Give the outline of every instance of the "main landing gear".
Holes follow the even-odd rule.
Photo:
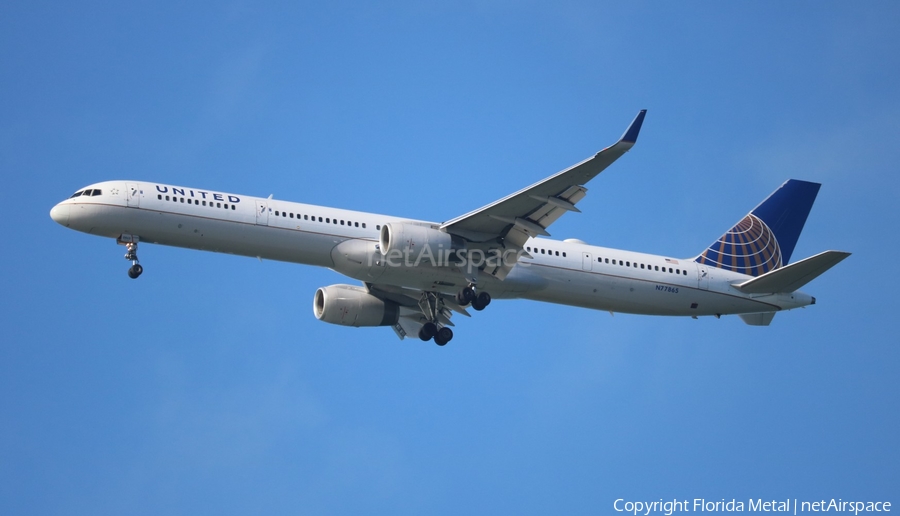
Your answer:
[[[453,337],[453,331],[447,326],[439,326],[434,322],[436,309],[430,303],[430,298],[426,296],[420,304],[426,317],[433,319],[423,324],[418,335],[422,341],[428,341],[433,339],[436,344],[440,346],[446,345]],[[456,300],[459,305],[463,307],[471,305],[472,308],[478,311],[483,310],[491,301],[490,295],[486,292],[476,292],[475,283],[470,283],[456,294]]]
[[[128,270],[128,276],[133,279],[139,278],[143,271],[143,267],[138,263],[139,261],[137,255],[137,242],[129,242],[125,244],[127,251],[125,255],[125,259],[131,261],[132,265]]]
[[[450,312],[439,295],[433,292],[423,292],[419,301],[419,306],[426,321],[419,330],[418,336],[423,341],[428,341],[433,339],[438,346],[444,346],[453,339],[453,331],[443,323],[449,323]]]
[[[478,311],[484,310],[491,303],[491,297],[486,291],[476,292],[474,284],[469,284],[458,292],[456,296],[456,300],[460,306],[466,306],[471,304],[472,308]]]
[[[435,344],[442,346],[446,345],[453,337],[453,333],[451,329],[445,326],[440,328],[433,322],[426,322],[419,331],[419,338],[424,341],[434,339]]]

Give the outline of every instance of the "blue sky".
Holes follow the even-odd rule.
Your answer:
[[[5,251],[0,256],[0,514],[610,514],[614,500],[770,498],[887,500],[899,504],[900,354],[896,325],[899,245],[887,230],[898,223],[900,8],[894,3],[563,3],[487,2],[291,3],[4,3],[0,10],[0,159],[7,194],[0,206]],[[145,245],[140,254],[146,272],[137,282],[127,278],[122,246],[55,225],[48,209],[83,185],[110,179],[148,180],[440,221],[465,213],[573,164],[613,142],[642,107],[649,110],[638,146],[590,184],[588,197],[551,229],[555,238],[577,237],[598,245],[685,257],[697,254],[789,177],[824,183],[793,258],[835,248],[855,254],[805,288],[819,304],[777,316],[769,328],[746,327],[737,317],[699,320],[629,316],[521,301],[497,302],[474,318],[457,322],[456,339],[445,348],[397,337],[388,329],[348,329],[317,322],[310,309],[315,288],[346,281],[330,270]]]

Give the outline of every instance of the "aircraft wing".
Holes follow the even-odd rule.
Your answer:
[[[442,224],[440,228],[447,232],[461,237],[472,243],[501,243],[504,249],[520,250],[528,239],[539,235],[550,236],[546,229],[567,211],[580,211],[575,206],[586,194],[585,184],[633,147],[636,141],[647,111],[641,110],[620,139],[615,143],[582,162],[495,202]],[[486,272],[503,279],[515,263]]]

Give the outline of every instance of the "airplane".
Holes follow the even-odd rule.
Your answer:
[[[791,178],[696,257],[675,258],[589,245],[579,239],[553,240],[546,229],[564,214],[581,211],[575,206],[587,195],[586,184],[634,146],[647,111],[641,110],[618,141],[583,161],[497,201],[443,223],[424,221],[229,193],[134,180],[107,181],[84,187],[52,208],[50,215],[55,222],[74,230],[110,238],[125,246],[129,277],[136,278],[144,272],[136,253],[141,242],[326,267],[359,281],[361,285],[336,284],[317,289],[313,297],[313,315],[323,322],[352,327],[390,326],[401,339],[412,336],[444,346],[453,338],[451,315],[483,310],[495,299],[521,298],[620,313],[693,317],[738,314],[747,325],[768,326],[777,312],[813,305],[815,298],[798,290],[851,254],[829,250],[791,264],[791,256],[821,184]]]

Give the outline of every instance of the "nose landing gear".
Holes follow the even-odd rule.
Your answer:
[[[138,240],[137,237],[123,235],[123,236],[119,238],[119,243],[124,244],[127,251],[125,255],[125,259],[131,261],[132,265],[128,270],[128,276],[133,279],[139,278],[143,271],[143,267],[138,263],[139,261],[137,255]]]
[[[139,264],[133,264],[128,270],[128,276],[133,279],[135,279],[141,275],[143,271],[143,267]]]

